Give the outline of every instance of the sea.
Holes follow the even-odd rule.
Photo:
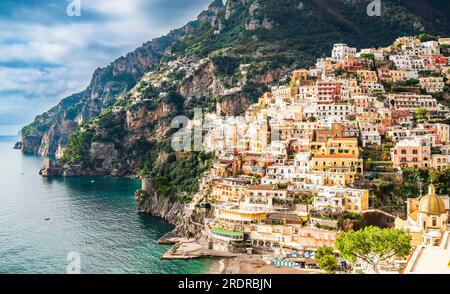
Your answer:
[[[38,156],[24,155],[18,150],[13,149],[14,144],[18,139],[14,136],[0,136],[0,273],[21,274],[58,274],[71,273],[94,274],[196,274],[207,273],[214,262],[208,259],[181,261],[160,260],[161,255],[171,247],[157,244],[158,239],[171,230],[172,226],[160,219],[137,213],[137,206],[133,194],[140,186],[140,182],[134,179],[120,178],[45,178],[38,175],[44,159]]]

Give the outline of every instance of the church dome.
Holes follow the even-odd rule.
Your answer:
[[[436,194],[434,185],[430,185],[428,195],[422,197],[419,202],[419,212],[424,213],[436,215],[440,215],[441,214],[446,213],[446,210],[444,201],[438,196]]]

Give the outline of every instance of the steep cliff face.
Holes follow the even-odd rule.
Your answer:
[[[200,95],[203,95],[209,97],[216,97],[222,95],[225,89],[223,85],[215,73],[216,72],[215,68],[214,63],[209,60],[204,60],[191,76],[185,79],[180,87],[179,92],[182,96],[188,99],[194,99]]]
[[[59,146],[65,145],[68,135],[74,132],[79,124],[88,121],[99,114],[104,108],[113,104],[118,96],[122,95],[128,92],[149,66],[159,61],[166,47],[164,43],[155,40],[124,57],[120,58],[105,68],[97,70],[94,74],[91,83],[85,91],[67,98],[62,101],[58,106],[46,113],[36,118],[35,122],[23,129],[22,132],[23,152],[28,153],[38,153],[42,155],[51,155],[55,153]]]
[[[144,213],[152,215],[163,219],[173,225],[181,224],[185,206],[183,203],[175,201],[175,202],[166,197],[159,196],[155,193],[141,191],[137,191],[135,195],[136,200],[138,204],[138,210],[140,213]]]
[[[175,226],[173,231],[177,236],[192,237],[201,239],[202,230],[205,217],[210,216],[211,211],[204,208],[197,208],[186,210],[184,202],[174,201],[166,197],[159,196],[155,193],[151,191],[144,191],[140,190],[135,193],[135,198],[138,204],[138,212],[148,214],[163,219]]]
[[[180,115],[192,116],[194,108],[202,107],[204,112],[217,111],[224,115],[240,115],[262,94],[263,84],[249,83],[246,74],[237,73],[231,89],[227,78],[221,76],[219,65],[209,58],[194,58],[188,59],[183,57],[175,62],[160,65],[159,69],[145,74],[137,85],[124,97],[119,99],[113,106],[102,112],[100,116],[78,130],[75,134],[86,138],[83,134],[90,134],[88,142],[70,141],[59,163],[59,167],[63,176],[126,176],[137,175],[142,169],[148,153],[152,152],[150,144],[155,141],[165,141],[170,140],[171,124],[173,118]],[[270,82],[275,82],[287,73],[286,69],[279,69],[256,77],[255,81]]]
[[[170,46],[185,35],[192,32],[203,21],[209,21],[217,9],[217,5],[203,13],[208,13],[209,18],[196,20],[179,29],[175,30],[164,36],[153,40],[144,44],[133,52],[119,58],[106,67],[97,69],[94,73],[88,87],[83,91],[65,98],[56,106],[45,113],[36,117],[33,123],[23,128],[21,133],[22,149],[23,153],[32,153],[46,156],[53,155],[66,145],[68,136],[76,131],[78,126],[85,122],[89,122],[93,118],[99,115],[101,111],[114,104],[117,99],[125,94],[134,87],[143,74],[158,64],[164,56],[170,55]]]

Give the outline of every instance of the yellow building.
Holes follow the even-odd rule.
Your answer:
[[[421,77],[420,79],[419,77],[420,86],[423,90],[424,89],[429,93],[436,93],[443,92],[445,86],[444,79],[443,77]]]
[[[242,210],[238,206],[232,207],[222,207],[218,206],[216,209],[216,215],[213,222],[210,223],[211,235],[213,238],[224,241],[244,241],[244,234],[248,234],[252,231],[252,226],[263,223],[267,218],[267,213],[258,211]]]
[[[296,88],[295,87],[285,86],[281,86],[277,88],[272,90],[273,97],[274,97],[276,101],[283,101],[287,102],[292,101],[292,100],[295,96],[296,92]]]
[[[432,154],[431,158],[432,164],[432,168],[439,170],[437,171],[442,171],[446,169],[450,164],[449,160],[447,159],[449,158],[448,155],[440,154]]]
[[[355,182],[356,180],[356,175],[353,173],[343,173],[329,172],[325,172],[321,171],[316,173],[320,176],[322,180],[321,181],[322,185],[327,186],[334,186],[345,187]]]
[[[314,155],[310,161],[310,168],[312,172],[321,173],[334,174],[341,175],[348,174],[348,177],[346,179],[342,178],[346,183],[346,184],[350,184],[354,183],[358,175],[363,175],[363,160],[351,155],[336,154],[330,155]],[[330,176],[328,176],[329,181],[325,183],[330,185],[339,184],[334,182]],[[341,184],[343,182],[339,182]]]
[[[266,212],[248,210],[238,209],[220,209],[220,214],[219,218],[230,223],[245,225],[244,224],[250,225],[248,224],[256,224],[266,220],[267,216]]]
[[[335,139],[330,139],[326,142],[310,142],[309,151],[314,154],[309,163],[310,171],[321,175],[323,179],[324,185],[331,186],[346,186],[355,182],[358,175],[363,174],[363,160],[359,158],[359,150],[357,138],[339,138]]]
[[[408,230],[412,238],[412,245],[415,246],[419,245],[430,246],[439,246],[442,236],[446,232],[448,223],[448,203],[446,207],[443,197],[436,195],[435,186],[430,184],[428,194],[415,199],[408,199],[407,204],[407,211],[408,215],[406,220],[399,218],[396,219],[395,224],[396,228]]]
[[[210,198],[211,201],[228,202],[238,202],[242,200],[247,194],[248,188],[251,182],[247,179],[239,178],[227,178],[222,180],[214,182],[212,185],[212,192]]]
[[[369,209],[369,190],[359,189],[348,189],[347,193],[345,194],[344,199],[345,211],[355,213],[360,213]]]
[[[362,82],[369,83],[377,83],[378,81],[378,75],[376,71],[364,70],[358,70],[357,73],[358,77]]]
[[[258,122],[250,123],[248,130],[248,134],[250,146],[250,151],[255,152],[264,152],[266,149],[269,143],[270,139],[269,127],[267,121],[263,120],[259,120]]]
[[[339,138],[335,139],[332,139],[328,140],[328,149],[322,154],[327,154],[334,155],[334,154],[351,155],[357,157],[359,157],[359,151],[358,142],[357,138]]]
[[[415,37],[411,37],[403,36],[405,37],[400,37],[396,39],[393,45],[395,47],[405,49],[413,47],[412,48],[419,46],[421,42],[420,39],[419,39]]]
[[[359,157],[359,151],[358,142],[357,138],[338,138],[334,139],[330,138],[327,142],[311,142],[309,146],[309,151],[316,155],[351,155],[355,157]]]
[[[273,103],[273,98],[274,100],[273,94],[270,92],[266,92],[259,98],[258,105],[262,108],[267,108],[268,105]]]
[[[250,240],[253,247],[269,250],[274,250],[286,248],[301,250],[309,250],[314,251],[321,247],[325,246],[334,247],[338,232],[327,230],[323,230],[316,228],[304,227],[301,225],[273,225],[261,224],[253,227],[250,233]]]
[[[326,187],[322,190],[314,197],[313,208],[317,210],[331,210],[335,212],[344,212],[361,213],[369,209],[369,190],[361,189],[356,189],[344,187]]]

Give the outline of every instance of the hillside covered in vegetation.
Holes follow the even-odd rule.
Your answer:
[[[195,21],[163,38],[156,39],[130,55],[97,72],[93,81],[97,85],[95,95],[91,95],[92,85],[84,92],[66,99],[49,112],[38,117],[32,125],[25,127],[22,133],[23,151],[52,155],[65,146],[60,163],[67,176],[97,175],[128,176],[143,172],[161,180],[160,188],[171,193],[183,192],[173,190],[175,183],[182,190],[192,192],[187,183],[192,183],[205,168],[196,168],[194,163],[204,163],[197,158],[210,156],[203,154],[192,154],[181,157],[167,149],[169,136],[173,131],[170,126],[171,119],[179,114],[192,117],[194,108],[201,107],[205,110],[217,110],[226,115],[240,114],[266,90],[266,86],[286,83],[288,74],[292,69],[312,64],[317,58],[329,53],[334,43],[344,42],[356,47],[386,46],[399,36],[426,32],[436,35],[450,35],[450,5],[449,1],[394,0],[382,2],[382,15],[378,17],[368,17],[366,9],[371,1],[363,0],[272,0],[228,0],[225,6],[221,0],[216,0]],[[119,73],[114,70],[114,64],[126,60],[128,70]],[[176,163],[177,173],[170,172],[163,166],[170,166]],[[134,65],[143,58],[147,61]]]

